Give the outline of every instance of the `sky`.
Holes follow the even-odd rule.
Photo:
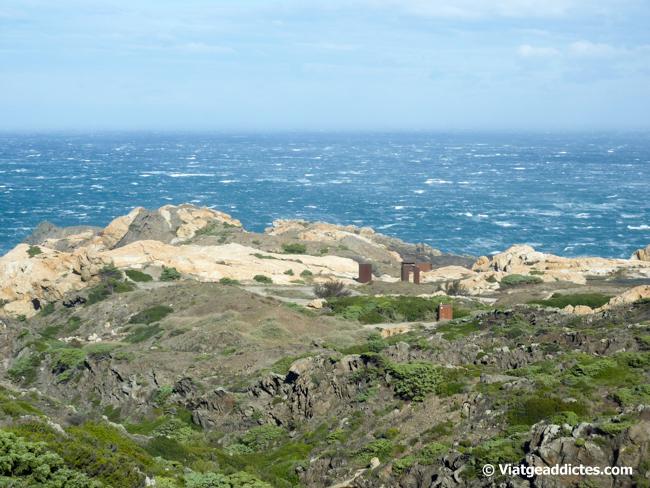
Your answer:
[[[236,0],[103,0],[0,0],[0,131],[61,130],[621,130],[650,130],[650,1],[646,0]]]

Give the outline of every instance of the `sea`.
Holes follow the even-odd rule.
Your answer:
[[[136,206],[151,208],[187,202],[222,210],[241,220],[248,230],[261,231],[276,219],[302,219],[372,227],[379,232],[413,242],[423,242],[449,253],[487,255],[499,252],[516,243],[527,243],[539,250],[567,256],[592,255],[628,258],[633,251],[650,244],[650,133],[636,133],[408,133],[122,133],[0,134],[0,256],[24,239],[39,222],[46,220],[60,226],[81,225],[102,226]]]

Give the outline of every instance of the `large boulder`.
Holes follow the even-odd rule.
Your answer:
[[[636,250],[632,255],[630,259],[642,261],[650,261],[650,245],[649,245],[644,248]]]

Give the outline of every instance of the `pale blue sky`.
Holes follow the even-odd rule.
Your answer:
[[[650,129],[650,2],[646,0],[332,0],[328,1],[110,0],[0,0],[0,130],[65,129],[305,130],[476,129]]]

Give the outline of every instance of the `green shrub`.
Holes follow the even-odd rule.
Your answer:
[[[50,448],[58,453],[71,468],[84,472],[89,477],[95,479],[113,487],[142,486],[146,472],[151,472],[155,462],[141,447],[124,435],[118,430],[103,423],[88,422],[83,425],[67,428],[67,437],[54,437],[50,434],[47,441]]]
[[[430,363],[422,362],[413,362],[409,363],[392,363],[388,365],[387,370],[395,380],[394,383],[394,390],[397,395],[406,400],[422,401],[426,395],[435,391],[442,377],[439,368]]]
[[[329,298],[344,297],[348,296],[352,293],[344,287],[345,286],[343,282],[335,280],[331,280],[321,284],[316,284],[313,289],[314,295],[319,298]]]
[[[388,459],[393,451],[394,447],[393,443],[387,439],[377,439],[367,444],[355,453],[355,457],[359,458],[365,462],[369,462],[371,458],[376,457],[380,459],[380,461],[384,461]]]
[[[265,424],[255,427],[253,427],[241,436],[240,442],[254,452],[268,449],[277,444],[281,441],[287,439],[287,434],[285,430],[278,426],[270,424]]]
[[[42,361],[41,354],[30,353],[19,357],[21,358],[16,359],[10,368],[7,372],[12,381],[25,385],[28,385],[32,383],[36,380],[37,374]]]
[[[220,285],[221,284],[226,285],[238,285],[239,283],[239,281],[238,280],[226,277],[224,277],[219,280]]]
[[[3,486],[38,486],[44,488],[57,488],[61,487],[80,488],[99,488],[103,486],[100,482],[91,480],[81,472],[68,468],[61,456],[47,449],[45,443],[35,442],[30,442],[12,433],[0,430],[0,482]],[[3,484],[3,477],[9,478],[14,481],[8,485]]]
[[[172,417],[154,429],[152,433],[155,437],[163,437],[181,442],[189,440],[192,436],[194,432],[192,428],[185,422],[175,417]]]
[[[154,394],[152,399],[155,404],[160,405],[164,405],[173,393],[173,387],[168,385],[160,387]]]
[[[306,253],[307,249],[305,245],[301,243],[287,243],[282,245],[282,248],[285,253],[290,254],[302,254]]]
[[[134,315],[130,318],[129,323],[136,324],[150,324],[154,322],[158,322],[171,313],[173,313],[173,308],[169,306],[163,305],[156,305],[146,309]]]
[[[598,293],[568,294],[566,295],[558,293],[554,293],[550,299],[544,300],[531,301],[530,304],[538,304],[544,306],[558,308],[563,308],[569,305],[574,306],[581,305],[588,306],[592,308],[597,308],[602,306],[609,302],[611,296]]]
[[[294,276],[294,272],[293,269],[289,269],[285,271],[284,272],[283,274],[290,276]]]
[[[524,452],[521,439],[514,437],[504,437],[491,439],[484,442],[471,450],[472,455],[475,457],[476,461],[475,465],[479,467],[485,464],[515,463],[521,460],[524,456]]]
[[[124,272],[128,278],[135,282],[149,282],[153,281],[153,277],[150,275],[139,270],[133,269],[129,269]]]
[[[51,351],[50,355],[52,360],[52,372],[60,376],[60,380],[67,380],[75,370],[80,369],[83,365],[86,359],[86,353],[83,349],[69,348],[57,348]],[[67,373],[64,376],[63,373]]]
[[[273,282],[271,278],[267,276],[258,274],[259,275],[256,275],[252,278],[257,282],[267,284],[272,284]]]
[[[417,461],[416,455],[408,455],[404,457],[397,460],[393,462],[392,469],[393,472],[398,475],[402,474],[405,471],[413,466]]]
[[[32,245],[30,245],[27,251],[28,256],[31,258],[32,258],[43,253],[40,247]]]
[[[96,303],[105,299],[112,295],[114,293],[124,293],[132,291],[136,288],[132,283],[123,280],[123,273],[113,265],[111,264],[105,266],[99,271],[100,284],[92,288],[89,292],[87,302],[88,305]]]
[[[450,341],[454,341],[468,336],[479,331],[480,329],[478,321],[464,322],[456,320],[441,324],[436,327],[436,332],[442,333],[444,339]]]
[[[310,270],[306,269],[300,273],[300,276],[303,278],[309,278],[313,276],[313,274]]]
[[[173,281],[181,279],[181,275],[175,267],[169,267],[163,266],[162,271],[160,277],[160,281]]]
[[[182,443],[175,439],[166,437],[155,437],[146,444],[145,449],[150,455],[163,458],[172,461],[184,463],[190,461],[190,452]]]
[[[525,275],[515,274],[509,274],[511,275],[504,276],[500,282],[502,287],[510,287],[522,285],[543,283],[543,280],[538,276]]]

